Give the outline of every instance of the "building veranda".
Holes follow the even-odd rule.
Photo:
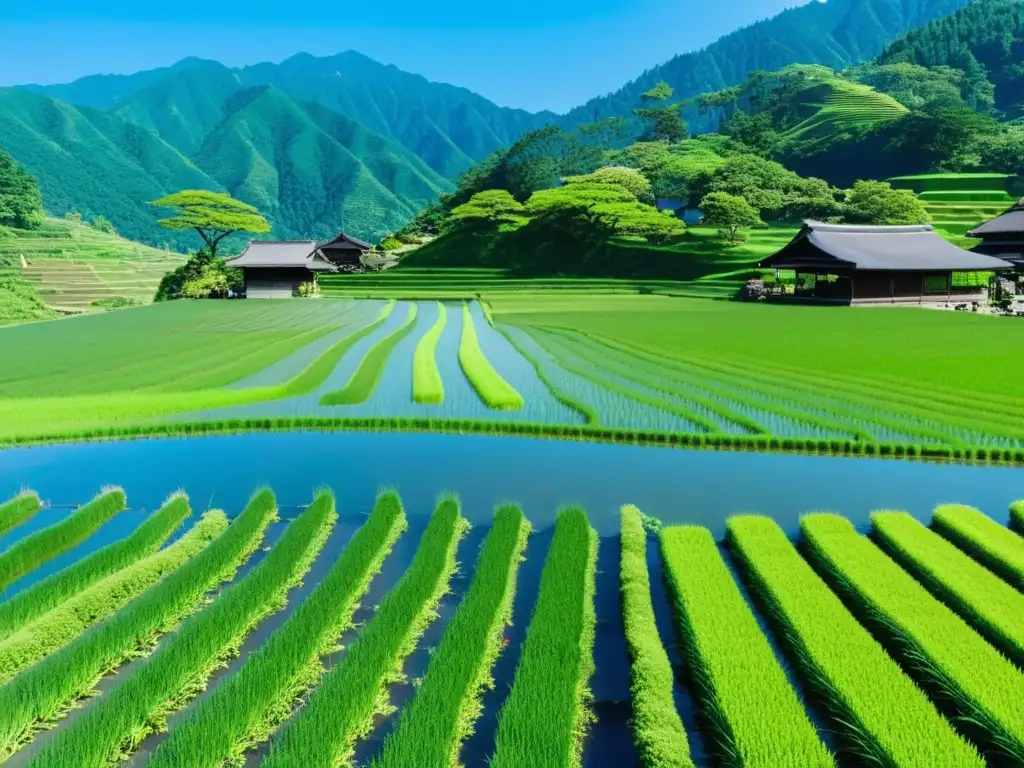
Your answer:
[[[288,298],[296,294],[302,284],[317,281],[317,274],[324,272],[334,272],[358,268],[364,255],[373,247],[369,244],[342,233],[324,244],[313,241],[252,241],[241,255],[227,263],[229,267],[242,269],[244,276],[247,298]]]
[[[845,305],[862,304],[922,304],[987,300],[987,287],[978,280],[958,280],[954,277],[1012,270],[1014,265],[999,258],[962,249],[945,240],[929,225],[896,226],[837,225],[807,221],[796,237],[779,252],[761,262],[758,266],[796,272],[794,293],[768,297],[772,299]]]

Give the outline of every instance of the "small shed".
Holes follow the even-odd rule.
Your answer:
[[[996,257],[1011,263],[1016,267],[1018,272],[1024,271],[1024,199],[998,217],[966,233],[970,237],[977,238],[982,241],[973,249],[977,252]]]
[[[796,237],[780,251],[759,263],[761,267],[794,270],[796,274],[796,292],[777,297],[790,300],[837,304],[920,304],[987,299],[986,287],[976,284],[954,285],[954,273],[973,273],[1013,269],[1007,261],[957,247],[943,238],[929,225],[895,226],[838,225],[807,221]]]
[[[338,268],[324,257],[317,247],[316,241],[253,241],[239,257],[228,262],[228,266],[242,269],[245,278],[246,296],[250,298],[288,298],[294,295],[300,284],[315,281],[318,272],[333,272]]]

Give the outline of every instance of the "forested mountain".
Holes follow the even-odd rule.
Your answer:
[[[811,2],[727,35],[701,51],[681,55],[647,72],[615,93],[595,99],[569,113],[565,120],[568,125],[577,125],[611,117],[628,115],[640,103],[641,95],[659,81],[665,81],[674,89],[677,97],[688,98],[740,84],[755,70],[777,70],[792,64],[819,64],[838,70],[876,57],[892,39],[931,20],[945,16],[969,4],[972,0],[829,0],[825,2]]]
[[[351,50],[328,58],[301,53],[279,64],[266,63],[231,69],[215,62],[189,58],[169,68],[125,76],[95,76],[57,86],[27,86],[33,90],[51,95],[71,103],[116,111],[160,132],[163,137],[186,152],[196,146],[196,136],[216,124],[219,107],[231,93],[258,85],[272,85],[301,100],[316,102],[408,147],[440,174],[451,179],[501,146],[508,146],[526,132],[556,119],[554,114],[503,108],[464,88],[432,82],[394,67],[383,65]]]
[[[948,67],[964,72],[961,84],[961,96],[973,108],[982,110],[993,109],[1010,119],[1024,116],[1024,4],[1018,0],[976,0],[973,4],[948,17],[936,20],[898,39],[887,48],[877,60],[880,65],[912,64],[931,68]]]
[[[195,162],[236,197],[256,206],[272,222],[275,236],[287,238],[331,237],[341,225],[373,240],[399,228],[450,185],[404,146],[375,133],[358,123],[317,104],[303,104],[273,86],[258,86],[233,94],[224,105],[224,118],[208,135],[194,156]]]

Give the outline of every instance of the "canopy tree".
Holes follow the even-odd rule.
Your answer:
[[[727,236],[730,242],[736,242],[739,238],[739,231],[740,227],[763,226],[758,212],[745,198],[724,192],[711,192],[703,198],[700,204],[700,208],[704,216],[704,224],[719,227]]]
[[[608,166],[585,175],[569,176],[563,180],[566,185],[573,186],[598,184],[620,187],[631,194],[638,201],[652,206],[655,202],[651,183],[640,170],[623,166]]]
[[[184,190],[153,201],[153,205],[178,209],[175,215],[159,221],[160,225],[168,229],[180,231],[194,229],[202,238],[211,257],[216,258],[217,247],[226,237],[238,232],[261,234],[270,232],[270,225],[264,216],[254,207],[234,199],[230,195],[206,190]]]
[[[909,190],[893,189],[890,183],[874,181],[858,181],[846,196],[846,217],[849,222],[876,225],[906,225],[928,223],[931,219],[923,203]]]
[[[469,225],[502,224],[522,224],[526,222],[524,206],[511,195],[507,190],[499,189],[483,190],[473,195],[469,201],[453,209],[451,213],[452,219]]]
[[[10,155],[0,148],[0,225],[23,229],[35,228],[42,224],[44,217],[42,199],[36,179],[17,164]]]
[[[656,141],[677,142],[686,138],[688,134],[688,127],[681,115],[683,105],[679,103],[671,104],[667,103],[673,94],[673,90],[666,82],[662,81],[641,96],[644,106],[634,109],[634,113],[647,124],[647,129],[643,137],[644,141]]]

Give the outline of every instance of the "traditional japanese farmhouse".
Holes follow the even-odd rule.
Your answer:
[[[781,299],[836,304],[913,304],[978,301],[987,299],[986,286],[968,278],[972,273],[1009,270],[1014,267],[1005,260],[959,248],[938,235],[930,225],[895,226],[837,225],[807,221],[798,235],[779,252],[759,263],[761,267],[796,271],[796,292],[777,297]]]
[[[1012,263],[1019,272],[1024,270],[1024,200],[1021,200],[1003,214],[996,218],[967,233],[969,237],[979,238],[982,242],[973,249],[977,252],[996,257]]]
[[[228,266],[242,269],[245,278],[246,294],[247,298],[287,298],[293,296],[301,284],[316,281],[319,272],[336,272],[346,267],[358,266],[363,255],[371,249],[371,245],[342,233],[333,239],[321,244],[316,241],[252,241],[240,256],[228,262]]]

